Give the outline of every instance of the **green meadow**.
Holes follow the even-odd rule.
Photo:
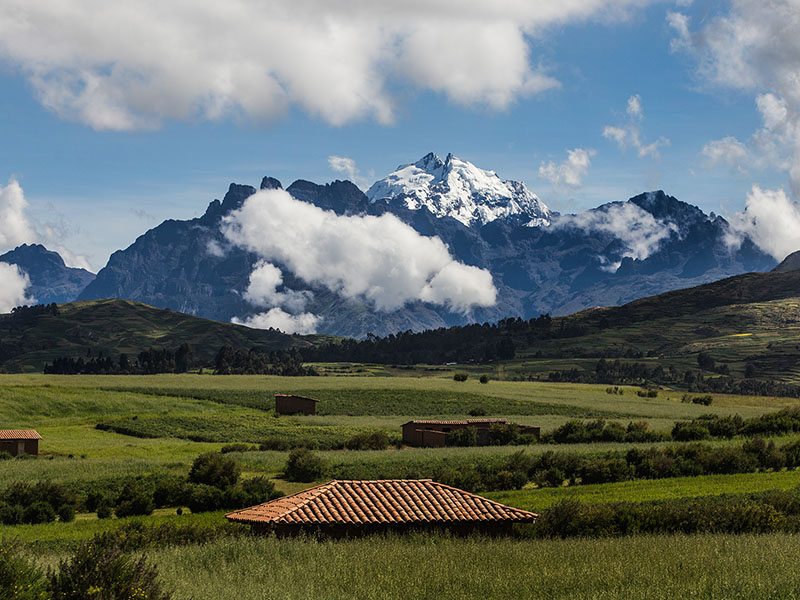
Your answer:
[[[36,428],[42,435],[39,459],[0,461],[0,490],[13,482],[55,481],[78,487],[150,474],[186,475],[195,456],[237,442],[256,446],[265,439],[280,439],[291,445],[314,440],[331,473],[367,478],[429,472],[436,469],[495,464],[520,451],[533,457],[549,451],[582,455],[662,445],[614,443],[450,448],[410,448],[397,445],[401,423],[414,418],[465,418],[474,408],[549,431],[572,419],[645,420],[653,430],[669,431],[674,422],[710,413],[751,417],[800,404],[796,399],[715,395],[711,407],[682,403],[680,391],[661,390],[657,398],[641,398],[629,387],[622,396],[606,394],[605,386],[499,381],[481,384],[473,378],[458,384],[447,371],[399,370],[377,374],[364,367],[366,372],[350,375],[297,378],[198,375],[94,376],[0,375],[0,428]],[[225,537],[205,543],[153,548],[145,551],[176,598],[234,598],[474,598],[788,598],[800,588],[800,577],[792,566],[800,557],[800,543],[790,534],[754,536],[709,535],[557,540],[458,538],[440,534],[375,537],[351,541]],[[567,497],[584,503],[633,502],[793,489],[800,486],[800,471],[785,470],[540,488],[528,483],[523,489],[481,492],[493,500],[539,512]],[[151,516],[100,519],[93,513],[79,513],[74,521],[0,527],[0,538],[27,544],[35,561],[52,566],[76,543],[137,520],[151,526],[166,523],[212,526],[224,523],[224,511],[177,515],[175,507],[158,509]],[[242,466],[244,479],[266,474],[286,494],[314,485],[283,480],[287,451],[262,450],[230,453]],[[310,395],[320,400],[317,416],[277,416],[272,409],[272,395],[277,392]],[[330,450],[357,433],[385,431],[393,443],[387,450]],[[741,446],[743,439],[709,441],[712,446]],[[774,438],[779,445],[800,439],[798,434]]]

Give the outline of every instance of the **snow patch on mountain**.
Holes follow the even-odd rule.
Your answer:
[[[549,225],[553,216],[550,210],[524,183],[513,181],[502,181],[494,171],[482,170],[471,163],[449,154],[443,162],[435,153],[430,153],[414,163],[402,165],[386,177],[374,183],[366,193],[370,202],[389,201],[399,201],[412,211],[426,207],[438,218],[451,217],[468,226],[480,226],[500,218],[513,218],[525,226]]]

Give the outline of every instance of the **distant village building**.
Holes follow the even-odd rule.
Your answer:
[[[275,393],[275,409],[278,414],[301,414],[312,415],[316,414],[316,404],[319,400],[300,396],[288,394],[279,394]]]
[[[540,435],[540,426],[529,426],[509,423],[506,418],[486,418],[484,419],[449,420],[412,420],[402,425],[402,443],[415,446],[442,447],[446,446],[447,436],[454,431],[471,427],[475,428],[478,445],[487,445],[489,440],[489,432],[492,425],[515,425],[521,434],[533,434],[538,440]]]
[[[43,438],[36,430],[0,430],[0,452],[7,452],[14,456],[25,454],[34,455],[38,455],[38,441]]]
[[[379,531],[445,528],[457,532],[501,533],[509,530],[514,523],[533,523],[539,515],[501,504],[462,490],[426,479],[416,480],[338,480],[262,504],[230,513],[226,517],[229,521],[250,524],[255,532],[286,534],[312,532],[335,536],[348,536]]]

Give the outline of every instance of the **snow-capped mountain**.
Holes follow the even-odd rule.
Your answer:
[[[417,210],[424,207],[437,217],[452,217],[467,226],[480,226],[495,220],[512,218],[516,222],[528,226],[549,225],[552,215],[550,209],[522,182],[502,181],[494,171],[482,170],[471,163],[449,154],[443,162],[435,153],[430,153],[414,163],[400,166],[392,173],[372,185],[366,193],[371,202],[399,202],[410,210]]]

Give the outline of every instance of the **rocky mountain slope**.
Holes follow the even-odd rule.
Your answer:
[[[81,291],[94,279],[96,275],[84,269],[67,267],[60,255],[56,252],[47,250],[44,246],[37,244],[24,244],[0,256],[0,262],[16,265],[29,276],[31,284],[27,292],[34,297],[36,302],[46,304],[68,302],[74,300]]]
[[[375,184],[366,195],[350,182],[340,180],[323,186],[299,179],[286,189],[295,198],[341,215],[392,213],[422,235],[439,237],[458,261],[490,271],[498,294],[495,306],[475,309],[467,315],[455,313],[442,306],[416,301],[390,312],[379,312],[365,300],[344,298],[321,285],[313,285],[296,277],[285,266],[273,261],[283,272],[283,285],[289,289],[314,293],[305,309],[321,318],[318,332],[356,337],[495,320],[511,316],[527,318],[543,313],[561,315],[592,307],[622,304],[646,296],[702,284],[745,272],[770,270],[776,262],[747,239],[736,249],[726,244],[729,223],[660,191],[642,194],[624,202],[613,202],[577,215],[555,215],[521,184],[504,183],[495,175],[449,155],[445,162],[430,154]],[[256,190],[252,187],[232,184],[222,202],[214,200],[202,217],[186,221],[169,220],[139,237],[129,248],[113,253],[108,263],[80,295],[80,299],[125,298],[221,321],[246,317],[257,312],[242,296],[258,256],[231,245],[220,231],[222,218],[240,207]],[[265,177],[261,189],[280,188],[278,180]]]

